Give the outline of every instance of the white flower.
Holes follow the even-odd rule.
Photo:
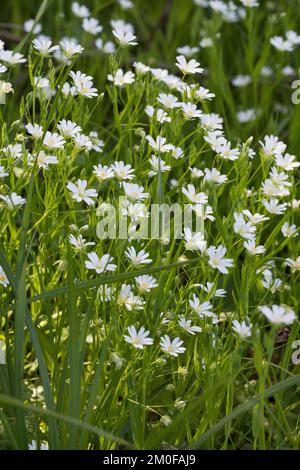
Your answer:
[[[103,42],[102,38],[98,38],[95,42],[95,44],[96,48],[102,51],[103,53],[108,54],[112,54],[114,53],[116,49],[115,44],[111,41]]]
[[[125,306],[125,308],[129,311],[138,310],[142,310],[145,303],[145,301],[139,296],[134,295],[132,291],[132,286],[124,284],[123,284],[117,300],[118,305]]]
[[[213,42],[211,38],[207,37],[203,37],[199,43],[199,46],[203,48],[207,48],[213,46]]]
[[[136,39],[136,36],[130,32],[125,32],[124,30],[120,29],[116,30],[113,30],[112,32],[115,37],[118,41],[121,46],[129,46],[129,45],[133,46],[137,45],[137,42],[133,41]]]
[[[22,54],[18,53],[13,53],[12,51],[8,50],[0,49],[0,60],[10,65],[14,65],[26,62],[26,60]]]
[[[179,102],[177,97],[171,94],[160,93],[158,96],[157,101],[167,108],[173,109],[181,106],[181,103]]]
[[[193,59],[187,62],[186,58],[182,55],[176,57],[177,62],[175,65],[185,74],[189,74],[202,73],[204,69],[200,68],[200,63]]]
[[[75,72],[71,71],[70,75],[72,78],[78,94],[82,96],[84,96],[90,98],[97,96],[98,96],[98,92],[96,88],[93,88],[93,84],[92,77],[80,72],[80,71]]]
[[[252,81],[252,79],[250,75],[236,75],[232,80],[232,84],[236,87],[243,87],[251,83]]]
[[[103,30],[103,28],[99,23],[97,19],[91,17],[89,18],[84,18],[82,24],[82,28],[87,32],[93,35],[95,35],[99,33]]]
[[[177,337],[171,341],[170,336],[166,335],[162,337],[161,338],[160,344],[162,351],[171,356],[176,357],[178,356],[178,354],[184,353],[184,352],[186,348],[182,346],[183,342],[180,338]]]
[[[30,19],[26,21],[25,21],[23,25],[24,31],[27,32],[31,32],[31,33],[36,35],[40,33],[42,31],[42,27],[40,23],[36,23],[35,25],[35,21],[34,19]]]
[[[258,0],[240,0],[243,5],[244,6],[249,8],[258,7],[259,5],[259,4]]]
[[[256,230],[256,227],[250,222],[245,222],[244,218],[242,213],[233,213],[235,222],[233,228],[235,233],[241,236],[246,239],[252,239]]]
[[[141,62],[135,62],[134,61],[133,66],[138,74],[145,74],[151,70],[151,68],[150,67],[146,65]]]
[[[180,47],[179,46],[176,50],[179,54],[183,55],[186,57],[190,57],[197,53],[199,51],[199,47],[192,47],[188,45]]]
[[[195,96],[198,100],[203,101],[210,100],[215,97],[215,94],[209,91],[208,89],[201,86],[195,91]]]
[[[191,206],[193,211],[197,214],[198,217],[204,220],[208,219],[209,220],[214,221],[215,219],[215,217],[213,215],[213,210],[211,206],[207,204],[207,205],[200,204],[196,204]]]
[[[259,142],[261,146],[264,157],[269,158],[270,158],[279,154],[283,154],[285,152],[286,148],[286,144],[285,144],[281,141],[278,140],[280,139],[276,136],[270,135],[269,137],[268,135],[264,137],[264,141],[259,141]]]
[[[0,64],[0,72],[1,74],[7,71],[7,67],[2,64]]]
[[[116,50],[115,44],[111,41],[108,41],[103,44],[103,48],[102,49],[105,54],[114,54]]]
[[[71,66],[71,59],[68,59],[64,52],[63,52],[61,48],[60,48],[55,51],[54,52],[53,57],[54,57],[56,61],[69,66],[70,64]]]
[[[273,36],[275,37],[271,37],[270,42],[277,50],[285,52],[288,51],[288,52],[293,50],[294,46],[289,40],[285,40],[283,37],[279,36]]]
[[[121,29],[125,31],[126,32],[130,32],[134,33],[134,28],[132,24],[130,23],[126,23],[124,20],[120,19],[112,19],[110,22],[112,29]]]
[[[210,282],[207,282],[206,285],[202,284],[199,284],[200,287],[206,292],[213,297],[226,297],[226,290],[222,289],[216,289],[214,293],[213,294],[214,284]]]
[[[294,199],[289,203],[289,204],[291,208],[295,210],[296,209],[300,207],[300,200]]]
[[[208,301],[201,303],[200,302],[199,298],[194,294],[193,293],[193,298],[189,300],[190,307],[198,314],[200,318],[205,317],[215,317],[215,314],[211,311],[212,307],[212,304]]]
[[[176,147],[174,145],[171,151],[171,153],[172,157],[176,159],[177,160],[183,157],[183,151],[180,147]]]
[[[52,149],[62,148],[64,146],[65,142],[64,138],[60,135],[57,133],[52,133],[48,131],[47,131],[44,138],[43,143],[47,148]]]
[[[213,113],[209,114],[205,114],[203,113],[200,118],[202,126],[206,131],[214,131],[218,129],[222,129],[223,125],[223,118],[221,117],[217,114]]]
[[[103,152],[104,143],[103,140],[99,139],[98,133],[95,131],[91,131],[88,136],[90,139],[92,143],[92,148],[95,152],[99,153]]]
[[[272,68],[268,66],[263,66],[261,69],[260,73],[262,77],[268,77],[272,76],[273,72]]]
[[[135,171],[131,166],[130,164],[125,164],[124,161],[116,161],[115,163],[111,165],[112,170],[113,170],[116,177],[120,180],[130,180],[134,178],[134,171]]]
[[[288,181],[288,176],[287,174],[283,172],[280,172],[274,167],[273,166],[269,174],[269,178],[272,183],[280,189],[284,189],[283,188],[292,186],[292,183]]]
[[[191,172],[191,177],[194,178],[199,178],[203,176],[204,175],[203,171],[195,167],[189,167],[189,169]]]
[[[85,18],[90,16],[90,11],[85,5],[81,5],[77,2],[72,2],[71,8],[74,15],[75,15],[80,18]]]
[[[205,173],[204,180],[210,182],[217,184],[221,184],[226,182],[228,178],[227,177],[226,175],[222,175],[219,170],[218,170],[215,168],[210,169],[206,168],[204,170]]]
[[[131,263],[135,266],[146,264],[150,264],[153,260],[149,258],[149,254],[143,250],[136,252],[135,248],[133,247],[128,247],[124,254],[125,254],[126,258],[130,260]]]
[[[74,55],[82,53],[84,49],[81,45],[76,43],[74,40],[64,39],[62,40],[61,40],[59,44],[61,49],[63,53],[67,59],[71,59]]]
[[[245,123],[253,121],[256,117],[257,114],[255,109],[248,109],[246,110],[237,112],[236,114],[237,118],[240,123]]]
[[[14,90],[11,83],[10,82],[6,82],[2,80],[0,80],[0,96],[4,94],[13,93],[14,93]]]
[[[255,239],[249,239],[243,243],[243,245],[248,251],[251,255],[256,255],[263,254],[266,250],[264,246],[262,245],[260,245],[256,246],[256,244]]]
[[[56,156],[52,155],[48,155],[43,151],[42,150],[36,155],[37,154],[32,155],[28,155],[28,161],[30,165],[33,165],[37,160],[37,164],[38,168],[42,168],[47,170],[49,165],[54,164],[58,164],[58,160]]]
[[[34,124],[28,123],[30,124],[25,125],[25,127],[27,131],[34,139],[38,139],[42,137],[43,135],[43,127],[37,124],[32,125]]]
[[[270,307],[266,306],[259,307],[261,311],[271,323],[276,324],[284,324],[288,325],[292,324],[295,319],[296,321],[296,316],[294,311],[289,307],[274,304]]]
[[[16,159],[20,158],[22,155],[22,145],[20,144],[10,144],[6,147],[3,147],[2,150],[4,154],[8,157],[10,157]]]
[[[91,198],[96,198],[97,196],[97,191],[94,189],[86,189],[87,185],[87,181],[85,180],[78,179],[77,184],[70,182],[67,184],[67,188],[72,192],[72,198],[79,202],[84,201],[88,205],[95,205],[95,201]]]
[[[98,166],[94,166],[92,167],[94,168],[93,175],[94,173],[99,181],[103,181],[114,177],[113,169],[108,167],[107,165],[103,166],[100,164]]]
[[[215,152],[218,147],[219,147],[220,143],[226,141],[226,140],[223,135],[223,131],[221,129],[209,130],[205,129],[206,134],[204,137],[204,139]]]
[[[97,274],[99,274],[108,271],[115,271],[117,267],[116,265],[111,263],[114,259],[108,254],[104,254],[100,259],[98,256],[95,252],[92,252],[87,254],[89,261],[85,261],[85,267],[90,270],[95,270]]]
[[[45,88],[49,88],[50,86],[50,82],[48,78],[40,76],[35,76],[34,79],[34,84],[37,88],[41,89]]]
[[[0,178],[3,178],[9,175],[9,173],[4,169],[6,168],[0,165]]]
[[[233,260],[228,258],[224,258],[224,257],[226,253],[226,249],[224,246],[220,245],[216,248],[215,246],[210,246],[206,251],[209,257],[209,264],[214,268],[218,269],[221,273],[225,274],[228,273],[228,267],[232,267],[233,265]]]
[[[52,46],[52,42],[51,40],[41,39],[34,39],[32,42],[34,47],[42,56],[46,56],[57,50],[59,46],[55,45],[56,46]]]
[[[111,355],[111,359],[115,364],[117,369],[121,369],[123,365],[123,360],[118,354],[113,352]],[[108,300],[110,300],[109,298]]]
[[[244,215],[248,218],[251,223],[255,225],[264,221],[269,220],[269,217],[266,217],[258,213],[253,214],[247,209],[242,211]]]
[[[136,203],[130,203],[129,201],[125,201],[124,207],[123,207],[121,211],[122,215],[126,216],[127,215],[130,217],[131,221],[136,222],[140,220],[141,219],[147,218],[149,215],[146,205],[138,202]]]
[[[187,188],[182,188],[182,192],[192,203],[200,205],[205,204],[208,202],[208,197],[204,192],[196,193],[195,185],[189,184]]]
[[[134,6],[133,2],[130,0],[118,0],[119,3],[121,7],[125,10],[133,8]]]
[[[167,427],[168,426],[170,426],[172,422],[172,418],[168,415],[163,415],[162,417],[161,415],[160,422],[161,424]]]
[[[273,279],[273,274],[271,270],[269,269],[264,269],[262,273],[264,277],[265,278],[261,281],[263,286],[264,287],[269,290],[270,290],[271,293],[275,293],[282,285],[282,281],[279,278]]]
[[[191,231],[189,228],[185,228],[184,231],[185,246],[186,250],[191,251],[195,251],[200,250],[202,254],[205,251],[207,243],[204,239],[204,237],[202,233],[198,232],[196,232],[193,236]]]
[[[151,72],[155,79],[164,81],[169,75],[168,74],[168,70],[160,68],[151,68]]]
[[[145,111],[148,116],[151,117],[155,118],[157,121],[161,123],[166,122],[171,122],[171,118],[168,115],[164,110],[160,108],[156,110],[155,110],[153,106],[148,105],[147,107],[146,105]]]
[[[289,42],[294,45],[299,45],[300,43],[300,37],[296,32],[292,30],[288,30],[287,32],[286,30],[286,37]]]
[[[72,137],[74,144],[78,151],[79,150],[83,150],[83,149],[88,151],[92,149],[93,147],[92,141],[91,141],[89,137],[83,134],[77,133]]]
[[[176,88],[179,92],[181,90],[179,89],[182,84],[182,83],[178,77],[172,74],[167,73],[164,77],[161,78],[161,82],[162,80],[171,90],[175,90]],[[154,76],[155,76],[156,73],[154,73],[152,68],[152,70],[151,70]]]
[[[122,306],[125,305],[126,307],[127,302],[129,302],[131,297],[133,296],[132,287],[131,285],[122,284],[120,291],[118,295],[117,301],[118,305]]]
[[[138,201],[143,200],[149,197],[149,193],[144,193],[144,188],[135,183],[131,183],[123,182],[123,188],[127,197],[133,200]]]
[[[70,138],[75,136],[75,134],[81,132],[81,127],[79,126],[75,123],[69,120],[62,119],[57,125],[57,127],[61,135],[65,138]]]
[[[290,192],[283,183],[281,186],[279,183],[279,185],[274,182],[269,178],[262,183],[262,189],[264,194],[268,197],[280,197],[287,196],[291,193]]]
[[[4,270],[0,264],[0,285],[3,285],[5,287],[9,285],[9,282],[7,277],[4,271]]]
[[[73,234],[70,234],[69,237],[69,242],[79,251],[83,250],[88,246],[92,246],[96,244],[93,242],[86,242],[80,233],[76,238]]]
[[[192,320],[187,320],[182,314],[181,316],[180,314],[178,323],[180,327],[190,334],[193,335],[202,331],[202,328],[197,326],[192,326],[191,321]]]
[[[147,135],[146,138],[150,145],[153,150],[158,153],[165,153],[170,151],[173,149],[173,145],[171,144],[166,144],[166,138],[162,137],[163,136],[158,135],[155,140],[149,135]]]
[[[40,444],[40,448],[38,449],[36,440],[32,440],[32,442],[28,444],[28,450],[40,450],[42,451],[49,450],[49,448],[48,444],[43,442],[41,443]]]
[[[200,117],[202,113],[200,110],[198,110],[196,105],[192,103],[188,102],[189,103],[181,103],[181,108],[183,112],[184,119],[188,120],[196,118],[200,118]]]
[[[286,237],[294,237],[298,236],[297,230],[297,226],[294,224],[289,225],[289,223],[287,222],[285,222],[282,227],[281,230],[282,234]]]
[[[251,336],[251,332],[252,326],[251,322],[248,326],[244,319],[242,322],[235,320],[231,323],[233,323],[233,329],[240,337],[243,340],[250,336]]]
[[[147,275],[140,275],[142,276],[137,276],[135,279],[136,282],[140,291],[145,292],[150,292],[150,290],[158,286],[158,285],[155,278],[153,276]]]
[[[128,84],[132,84],[134,82],[135,78],[134,73],[130,71],[124,73],[122,69],[118,69],[114,75],[110,74],[107,76],[108,80],[113,82],[116,86],[122,87]]]
[[[125,341],[131,344],[136,348],[139,349],[143,349],[145,345],[152,345],[153,343],[153,339],[149,337],[150,332],[143,327],[140,328],[138,332],[135,327],[134,325],[128,327],[129,336],[125,335],[124,334]]]
[[[286,209],[287,205],[286,203],[279,204],[279,201],[276,199],[270,199],[270,201],[264,200],[262,202],[268,212],[272,214],[280,215],[284,213]]]
[[[75,86],[71,86],[68,82],[65,82],[61,90],[62,92],[63,97],[67,98],[70,94],[70,96],[75,96],[77,94],[77,90]]]
[[[231,143],[228,141],[224,140],[216,147],[216,151],[220,157],[226,160],[230,160],[233,161],[239,158],[240,150],[237,148],[231,148]]]
[[[170,170],[171,168],[171,166],[165,164],[165,161],[154,155],[153,154],[149,160],[152,170],[148,172],[148,175],[151,177],[155,175],[160,172],[162,173]]]
[[[300,271],[300,256],[299,256],[294,260],[290,258],[289,258],[286,260],[286,264],[292,268],[292,271]]]
[[[0,195],[0,199],[7,205],[8,210],[12,211],[20,206],[24,205],[26,203],[26,199],[18,195],[14,192],[12,192],[10,196],[6,196]]]
[[[279,154],[275,155],[275,159],[276,165],[286,171],[292,171],[300,166],[300,162],[296,161],[294,161],[296,157],[287,153],[285,155]]]

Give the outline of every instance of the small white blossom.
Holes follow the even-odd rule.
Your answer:
[[[202,74],[203,70],[204,69],[200,68],[200,63],[193,59],[189,61],[187,61],[185,57],[182,55],[180,55],[176,57],[177,62],[175,65],[185,74],[193,74],[198,73]]]
[[[135,327],[134,325],[128,327],[128,331],[129,335],[124,335],[125,341],[131,344],[136,348],[139,349],[143,349],[145,345],[152,345],[153,343],[153,339],[149,337],[150,332],[143,327],[140,328],[138,332]]]
[[[166,335],[162,337],[161,338],[160,344],[162,351],[171,356],[176,357],[178,356],[178,354],[184,353],[184,352],[186,348],[182,346],[183,342],[180,338],[176,337],[172,341],[168,335]]]
[[[87,254],[89,261],[85,261],[85,267],[90,270],[95,270],[97,274],[100,274],[107,271],[115,271],[117,267],[115,264],[111,263],[113,261],[113,257],[112,257],[108,254],[103,255],[100,259],[98,256],[95,252],[92,252]]]
[[[79,179],[76,184],[70,182],[67,184],[67,188],[72,192],[72,198],[76,200],[78,202],[84,201],[88,205],[94,205],[95,203],[94,199],[92,199],[97,197],[97,191],[94,189],[87,189],[87,182],[88,181]]]

